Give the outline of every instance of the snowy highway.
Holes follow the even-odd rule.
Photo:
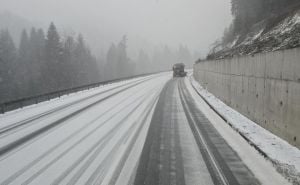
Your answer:
[[[105,185],[110,181],[112,177],[118,173],[123,174],[117,170],[123,166],[126,171],[126,176],[121,180],[129,180],[127,175],[132,171],[138,158],[138,154],[141,150],[146,132],[149,125],[150,116],[161,90],[166,82],[171,77],[168,75],[156,75],[149,77],[145,77],[115,84],[109,85],[96,89],[75,94],[10,113],[1,116],[0,141],[0,173],[1,175],[0,184],[98,184],[102,181]],[[123,156],[129,156],[130,161],[125,162]]]
[[[169,81],[161,95],[158,108],[154,115],[153,124],[149,132],[149,136],[139,165],[138,172],[135,184],[161,184],[203,184],[207,185],[220,184],[247,184],[256,185],[260,183],[241,161],[241,160],[218,133],[210,122],[196,106],[187,89],[183,79],[177,79]]]
[[[215,123],[212,113],[208,113],[208,108],[200,105],[187,78],[172,78],[170,73],[162,73],[111,84],[62,97],[1,115],[0,120],[0,185],[13,184],[17,185],[34,184],[38,185],[45,184],[65,184],[69,185],[78,184],[112,184],[159,185],[176,184],[181,185],[238,184],[242,185],[273,184],[286,184],[285,180],[252,148],[244,145],[249,145],[236,133],[225,136],[224,133],[235,132],[230,128],[223,125],[221,129]],[[235,146],[241,145],[247,155],[241,154]],[[260,165],[251,166],[251,161]],[[234,143],[227,143],[234,139]]]

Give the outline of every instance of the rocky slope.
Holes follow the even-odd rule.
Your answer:
[[[207,59],[219,59],[231,57],[235,56],[248,55],[252,55],[257,53],[274,51],[284,49],[294,48],[300,46],[300,6],[294,7],[294,9],[280,15],[273,16],[253,25],[250,32],[244,36],[240,35],[235,36],[235,39],[231,42],[226,44],[225,46],[221,44],[215,46],[214,48],[207,57]]]

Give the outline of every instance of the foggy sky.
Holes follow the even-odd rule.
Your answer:
[[[180,44],[186,45],[191,51],[200,51],[204,56],[209,49],[210,44],[222,36],[224,28],[229,25],[231,20],[230,9],[230,0],[0,0],[1,5],[0,10],[7,10],[32,21],[47,25],[52,21],[57,24],[59,28],[65,32],[82,32],[86,39],[94,51],[105,52],[112,42],[118,42],[125,33],[128,37],[129,50],[131,55],[135,55],[140,48],[148,50],[158,45],[168,45],[175,48]]]

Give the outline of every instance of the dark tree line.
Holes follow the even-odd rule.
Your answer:
[[[54,24],[52,22],[46,35],[42,29],[32,28],[29,34],[25,29],[22,33],[19,47],[16,47],[8,30],[2,30],[0,33],[0,102],[26,97],[73,87],[100,81],[99,71],[96,58],[91,53],[82,36],[80,35],[76,38],[69,36],[65,38],[61,38]]]
[[[253,25],[267,18],[281,14],[285,9],[299,3],[299,0],[231,0],[232,7],[231,11],[234,18],[233,22],[230,27],[226,29],[224,35],[223,42],[231,41],[235,35],[242,35],[247,34]]]
[[[113,79],[135,75],[163,71],[167,71],[172,69],[173,64],[181,62],[186,64],[187,67],[191,68],[195,60],[199,57],[199,53],[195,53],[193,57],[189,50],[186,46],[179,45],[178,49],[173,49],[167,46],[161,47],[156,47],[152,53],[148,53],[144,50],[140,50],[136,58],[132,60],[128,57],[127,52],[127,39],[125,35],[118,44],[112,44],[109,49],[106,56],[106,63],[103,67],[104,71],[104,77],[107,79]]]
[[[173,63],[184,62],[189,68],[193,62],[193,57],[187,47],[181,46],[176,51],[167,46],[156,49],[150,57],[146,52],[141,50],[137,59],[133,61],[128,57],[127,50],[127,38],[125,35],[119,43],[111,45],[106,55],[106,59],[97,58],[92,54],[85,41],[82,35],[79,35],[75,38],[71,36],[61,37],[53,23],[51,23],[46,33],[41,29],[32,28],[29,32],[25,28],[21,34],[20,43],[16,46],[8,30],[0,30],[0,103],[17,99],[46,93],[89,84],[102,81],[116,79],[129,76],[165,70],[171,70]]]

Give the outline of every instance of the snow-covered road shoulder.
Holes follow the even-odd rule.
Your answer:
[[[206,90],[195,80],[193,76],[189,76],[189,81],[198,94],[208,103],[211,108],[215,111],[234,129],[245,139],[270,161],[271,161],[276,168],[282,175],[286,177],[294,184],[300,184],[300,150],[293,146],[288,143],[282,139],[271,133],[254,122],[250,120],[224,103]]]

